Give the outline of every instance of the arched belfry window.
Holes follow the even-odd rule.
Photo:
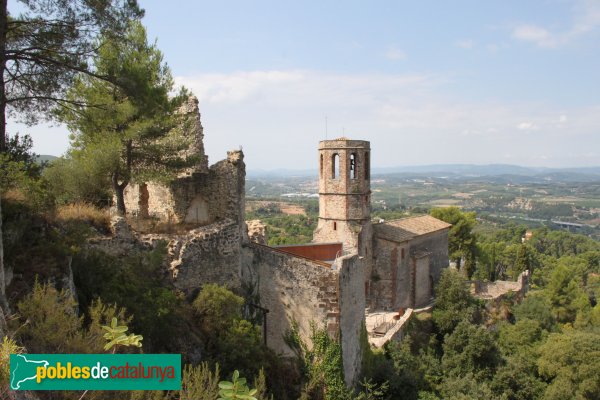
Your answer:
[[[358,175],[357,168],[357,154],[355,153],[351,153],[350,156],[350,175],[351,179],[357,179]]]
[[[321,154],[320,157],[320,174],[321,178],[323,176],[324,160],[323,154]]]
[[[336,152],[332,157],[332,162],[331,166],[332,170],[331,169],[332,179],[336,179],[339,175],[339,156]]]
[[[370,179],[370,156],[369,152],[365,152],[364,169],[364,177],[366,180]]]

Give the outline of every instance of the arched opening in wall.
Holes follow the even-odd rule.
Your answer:
[[[331,166],[332,170],[331,171],[331,175],[332,179],[336,179],[339,175],[339,156],[336,152],[332,157],[332,162]]]
[[[365,152],[364,169],[364,177],[366,180],[370,179],[370,156],[369,152]]]
[[[209,208],[208,203],[202,196],[198,194],[192,200],[189,205],[186,214],[184,221],[186,223],[201,225],[206,225],[210,223]]]
[[[324,160],[323,154],[321,154],[320,157],[320,175],[322,178],[323,174]]]
[[[139,185],[139,198],[138,202],[139,212],[139,216],[142,218],[149,218],[149,193],[146,182]]]
[[[355,153],[351,153],[350,156],[350,175],[351,179],[357,179],[358,175],[357,168],[357,154]]]
[[[403,247],[401,250],[401,259],[404,259],[405,257],[405,250]]]
[[[333,224],[333,229],[334,231],[337,230],[337,222],[334,221]]]

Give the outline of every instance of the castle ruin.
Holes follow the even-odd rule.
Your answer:
[[[318,152],[319,174],[319,221],[311,244],[271,247],[255,235],[249,238],[245,221],[245,165],[242,151],[228,152],[227,158],[209,167],[202,143],[203,132],[196,100],[191,99],[186,112],[192,113],[196,122],[191,133],[197,137],[193,149],[202,161],[199,165],[167,184],[149,182],[128,187],[125,198],[128,212],[143,218],[152,217],[177,223],[185,223],[189,230],[182,234],[166,234],[140,235],[140,240],[148,242],[167,240],[169,251],[168,267],[175,287],[190,295],[194,294],[206,283],[224,284],[234,289],[245,288],[257,296],[263,309],[268,310],[266,336],[268,346],[285,355],[293,355],[284,340],[284,336],[296,323],[301,338],[309,340],[312,323],[325,327],[331,336],[341,341],[346,384],[355,384],[360,374],[362,349],[360,339],[366,325],[369,336],[388,338],[394,323],[387,320],[373,325],[365,323],[371,314],[386,313],[401,316],[405,310],[428,306],[433,298],[433,288],[443,269],[448,266],[448,232],[450,225],[427,215],[373,223],[370,211],[370,171],[371,151],[369,142],[344,138],[320,141]]]

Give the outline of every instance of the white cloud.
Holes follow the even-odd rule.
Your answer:
[[[474,41],[469,39],[470,40],[460,40],[455,43],[456,46],[467,50],[473,49],[475,45]]]
[[[406,58],[406,53],[402,50],[394,46],[390,46],[384,55],[386,59],[393,60],[402,60]]]
[[[527,131],[532,130],[536,130],[540,128],[535,124],[531,122],[521,122],[515,127],[519,130],[525,130]]]
[[[596,30],[600,27],[600,2],[596,0],[580,0],[575,7],[575,14],[570,27],[561,31],[552,31],[539,25],[526,23],[518,25],[513,29],[512,34],[513,38],[519,40],[533,43],[542,48],[556,48],[565,45],[579,37]]]
[[[328,116],[328,138],[345,135],[349,137],[370,140],[375,153],[374,165],[383,166],[414,164],[465,162],[483,163],[500,162],[503,154],[510,154],[513,163],[530,165],[542,155],[548,156],[546,166],[600,164],[600,160],[564,155],[564,149],[569,148],[576,154],[588,153],[590,147],[600,147],[600,106],[575,109],[557,109],[547,104],[507,103],[489,103],[445,95],[445,77],[427,75],[367,74],[340,74],[308,70],[241,72],[228,74],[202,74],[177,78],[177,82],[185,84],[199,97],[207,150],[212,162],[222,158],[227,150],[243,145],[249,169],[266,168],[313,168],[317,142],[325,138],[325,117]],[[568,116],[569,124],[558,123],[562,116]]]
[[[565,42],[566,38],[559,35],[555,35],[541,27],[533,25],[522,25],[515,28],[513,32],[513,37],[517,39],[536,43],[539,47],[555,47]]]

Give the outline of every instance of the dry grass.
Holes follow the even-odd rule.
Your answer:
[[[109,229],[110,225],[110,216],[107,209],[100,209],[88,203],[75,203],[59,206],[56,211],[56,220],[60,222],[84,222],[105,230]]]
[[[24,203],[27,199],[26,195],[22,190],[18,189],[11,189],[2,194],[2,199],[6,200],[20,203]]]

